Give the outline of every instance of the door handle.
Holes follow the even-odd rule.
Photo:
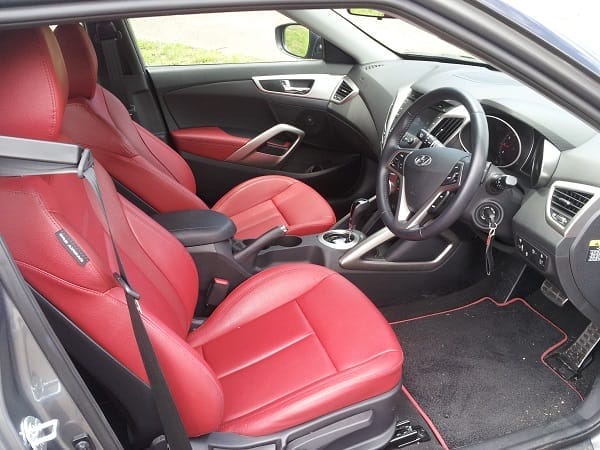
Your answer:
[[[311,87],[299,87],[292,86],[290,80],[281,80],[281,84],[283,89],[285,93],[303,95],[307,94],[311,89]]]
[[[261,133],[237,150],[227,158],[227,161],[243,164],[254,165],[261,167],[275,167],[285,159],[297,146],[305,135],[304,131],[298,128],[288,124],[278,124]],[[273,155],[259,152],[258,150],[265,145],[272,139],[282,133],[289,133],[296,136],[294,142],[280,155]]]

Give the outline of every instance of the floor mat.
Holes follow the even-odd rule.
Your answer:
[[[543,357],[566,340],[567,335],[521,300],[516,300],[500,305],[489,299],[483,299],[464,307],[432,315],[412,319],[392,324],[405,352],[403,383],[436,425],[449,447],[453,448],[476,443],[535,425],[542,424],[571,413],[581,400],[580,395],[541,361]]]

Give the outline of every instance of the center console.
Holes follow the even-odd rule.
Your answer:
[[[285,226],[275,227],[255,239],[235,240],[236,227],[228,217],[212,210],[188,210],[155,215],[154,219],[173,234],[186,248],[196,263],[200,276],[200,287],[197,316],[207,315],[212,307],[216,306],[226,294],[250,276],[268,267],[284,263],[301,262],[323,265],[345,275],[366,292],[376,295],[381,291],[388,295],[399,295],[407,286],[399,272],[410,272],[421,272],[425,276],[428,271],[433,271],[446,262],[458,247],[459,239],[450,231],[430,240],[417,242],[400,241],[385,227],[381,225],[373,197],[369,200],[361,199],[354,202],[348,215],[343,218],[332,229],[322,233],[304,236],[287,235]]]

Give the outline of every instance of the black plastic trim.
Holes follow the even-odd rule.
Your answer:
[[[212,433],[206,436],[191,440],[193,450],[209,449],[229,450],[248,449],[273,450],[285,448],[289,445],[300,444],[303,450],[315,450],[323,448],[338,450],[350,448],[383,448],[394,434],[396,421],[395,410],[401,394],[401,383],[388,392],[292,428],[266,436],[243,436],[232,433]],[[360,426],[356,425],[364,419],[360,414],[368,411],[372,412],[368,420]],[[349,433],[342,428],[347,425],[350,418],[351,427],[357,427]],[[315,440],[305,439],[310,435],[318,436]],[[333,433],[335,439],[331,439]]]

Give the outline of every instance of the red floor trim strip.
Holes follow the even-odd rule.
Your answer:
[[[427,424],[438,441],[444,450],[448,450],[449,448],[446,443],[441,434],[433,422],[406,388],[405,386],[402,386],[402,391],[406,396],[413,406],[421,416]]]
[[[563,338],[549,348],[541,355],[540,359],[543,365],[547,367],[553,373],[572,390],[576,393],[579,398],[583,401],[583,397],[575,387],[561,376],[550,366],[545,362],[545,358],[552,352],[561,346],[568,340],[568,336],[561,328],[530,305],[522,298],[515,298],[504,303],[499,303],[489,297],[485,297],[469,304],[459,307],[435,313],[423,315],[408,319],[392,322],[389,325],[394,325],[409,322],[426,318],[450,313],[471,307],[488,300],[498,307],[505,307],[517,302],[521,302],[522,303],[533,312],[562,334]]]

